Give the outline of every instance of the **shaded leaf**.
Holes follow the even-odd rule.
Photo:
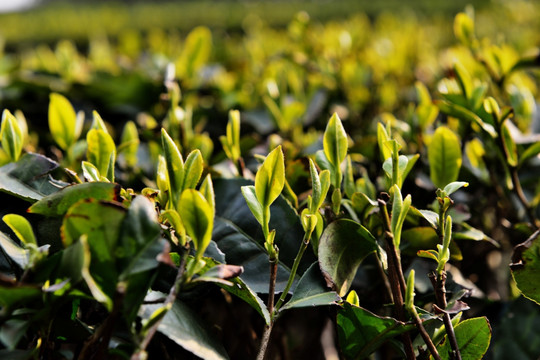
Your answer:
[[[313,263],[303,275],[295,289],[292,296],[280,310],[281,311],[294,308],[317,306],[323,306],[335,304],[342,299],[333,291],[329,291],[326,287],[318,265],[318,263]]]
[[[539,304],[540,304],[540,278],[537,276],[540,272],[540,230],[538,230],[524,242],[514,248],[514,252],[510,266],[513,277],[521,293],[527,298]]]
[[[53,194],[43,198],[39,201],[33,204],[28,210],[29,212],[48,216],[61,216],[65,214],[72,205],[83,199],[88,199],[112,201],[117,199],[120,188],[118,184],[99,182],[95,182],[91,183],[85,183],[68,186]]]
[[[226,290],[230,293],[242,299],[258,312],[264,319],[266,324],[270,324],[270,315],[266,305],[248,285],[247,285],[241,278],[237,277],[229,281],[234,285],[231,286],[221,283],[217,285]]]
[[[14,242],[4,233],[0,232],[0,245],[3,251],[9,259],[17,264],[21,269],[25,269],[28,264],[29,260],[29,252]]]
[[[337,319],[337,331],[339,344],[345,358],[350,359],[362,359],[366,358],[386,342],[395,337],[414,328],[414,325],[407,325],[392,318],[388,317],[380,317],[360,307],[354,306],[346,302],[342,306],[338,312]]]
[[[320,239],[318,248],[319,262],[322,271],[327,281],[327,284],[336,290],[340,296],[345,296],[349,289],[358,268],[363,259],[368,255],[375,252],[377,248],[376,240],[370,232],[360,224],[350,220],[342,219],[334,222],[327,226]]]
[[[212,360],[217,360],[228,359],[228,355],[222,345],[217,341],[217,337],[209,329],[205,323],[184,303],[177,300],[166,314],[158,327],[158,331],[173,341],[180,346],[203,359]],[[162,306],[160,305],[144,305],[141,309],[140,315],[146,320],[157,310]]]

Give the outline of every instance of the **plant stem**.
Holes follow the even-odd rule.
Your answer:
[[[402,291],[405,289],[403,272],[399,264],[399,258],[395,248],[391,231],[390,221],[386,204],[384,200],[379,199],[378,201],[385,228],[385,237],[386,249],[388,256],[388,275],[390,279],[392,294],[397,319],[404,322],[406,321],[404,309],[403,295]],[[416,359],[410,335],[409,333],[403,333],[401,337],[404,347],[407,359],[412,360]]]
[[[280,308],[284,301],[294,281],[297,271],[299,265],[305,251],[309,243],[309,239],[311,236],[311,234],[306,234],[301,244],[298,252],[295,258],[289,277],[287,284],[278,301],[275,306],[276,313]]]
[[[429,277],[435,290],[436,301],[439,308],[442,310],[443,320],[448,338],[452,349],[452,356],[451,356],[453,360],[462,360],[453,325],[451,321],[450,315],[445,311],[447,305],[445,284],[447,276],[444,270],[439,274],[431,273]]]
[[[187,248],[182,256],[174,284],[171,288],[168,295],[163,304],[165,306],[171,306],[175,301],[180,290],[181,285],[183,278],[186,266],[187,258],[189,252]],[[160,324],[162,320],[165,316],[161,317],[147,332],[145,336],[141,342],[139,346],[139,350],[132,355],[131,360],[138,360],[143,359],[143,354],[157,331]]]
[[[428,348],[432,355],[435,360],[441,360],[441,358],[431,338],[425,329],[421,320],[418,314],[414,309],[411,313],[413,317],[415,324]]]
[[[274,301],[275,287],[277,276],[278,259],[270,259],[270,278],[268,299],[267,306],[268,311],[270,314],[270,324],[266,325],[261,339],[261,343],[257,357],[257,360],[263,360],[266,354],[266,352],[269,342],[274,322]]]

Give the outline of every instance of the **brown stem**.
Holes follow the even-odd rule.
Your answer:
[[[102,359],[108,358],[108,346],[114,329],[120,314],[120,310],[125,294],[126,287],[118,285],[113,300],[113,307],[110,313],[105,320],[94,333],[85,343],[78,357],[79,360]]]
[[[257,356],[257,360],[264,360],[269,342],[274,322],[274,304],[275,286],[277,277],[278,259],[270,259],[270,278],[268,299],[267,306],[268,311],[270,314],[270,324],[266,325],[262,337],[258,355]]]
[[[164,307],[168,306],[172,306],[175,301],[180,290],[180,288],[183,277],[185,271],[188,251],[186,250],[183,255],[178,270],[175,281],[169,292],[169,293],[163,304]],[[139,360],[145,358],[143,354],[153,338],[164,316],[160,320],[156,321],[148,331],[139,346],[139,350],[132,355],[131,360]]]
[[[451,321],[450,315],[445,311],[447,305],[445,284],[447,276],[445,271],[443,271],[438,277],[435,273],[431,273],[429,277],[435,290],[436,301],[438,306],[442,311],[443,320],[448,338],[452,349],[451,359],[455,360],[462,360],[459,348],[455,334],[453,325]]]
[[[406,318],[404,309],[403,296],[403,292],[405,289],[404,281],[400,278],[404,278],[400,265],[399,257],[395,248],[391,231],[390,221],[386,204],[384,200],[379,199],[378,201],[381,214],[386,229],[385,234],[385,241],[388,258],[388,272],[392,293],[396,316],[398,320],[405,322]],[[409,333],[402,333],[401,337],[404,347],[407,359],[414,360],[415,358],[414,348]]]
[[[428,348],[432,355],[435,360],[441,360],[441,358],[431,338],[424,327],[422,321],[419,316],[416,312],[412,312],[413,317],[415,324]]]

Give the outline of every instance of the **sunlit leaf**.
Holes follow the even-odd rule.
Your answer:
[[[261,167],[257,171],[255,179],[255,190],[258,201],[264,208],[269,207],[281,193],[283,189],[285,181],[284,162],[284,156],[280,145],[267,156]]]
[[[491,339],[491,328],[488,321],[485,317],[466,319],[459,323],[454,329],[457,342],[462,358],[462,359],[475,360],[479,360],[483,358],[489,346]],[[452,350],[449,339],[445,336],[443,344],[437,347],[439,354],[443,360],[448,360],[452,359]]]
[[[30,223],[27,219],[19,215],[15,214],[7,214],[2,219],[11,229],[23,243],[27,244],[31,244],[38,245],[35,237],[34,232]]]
[[[327,124],[324,134],[323,143],[324,153],[329,162],[336,168],[340,166],[347,154],[348,143],[347,139],[347,135],[338,114],[334,113]]]
[[[112,182],[114,182],[114,164],[116,160],[116,146],[110,135],[101,129],[91,129],[87,135],[87,157],[89,162],[96,166],[100,174],[104,176]]]
[[[24,139],[23,134],[17,120],[8,110],[4,110],[2,116],[0,134],[1,132],[1,141],[3,150],[7,153],[11,161],[17,161],[20,157],[23,146]]]
[[[428,148],[428,155],[430,167],[430,171],[431,179],[436,186],[442,189],[448,184],[456,180],[458,177],[462,161],[460,144],[457,136],[447,127],[441,126],[436,131]]]
[[[50,132],[58,146],[64,150],[67,150],[78,138],[82,129],[82,121],[78,119],[74,109],[69,101],[64,96],[57,93],[51,93],[48,114],[48,119]]]

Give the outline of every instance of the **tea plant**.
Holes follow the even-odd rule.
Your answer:
[[[253,72],[237,75],[260,93],[260,100],[242,99],[242,91],[222,78],[212,84],[231,93],[216,102],[265,106],[269,122],[250,119],[251,111],[230,110],[222,128],[206,112],[209,103],[202,73],[210,57],[212,35],[208,29],[198,28],[188,35],[182,53],[165,70],[160,101],[156,95],[153,114],[146,113],[124,125],[119,137],[113,123],[93,109],[88,123],[68,94],[50,93],[48,108],[48,134],[39,135],[39,141],[51,140],[43,155],[30,151],[38,148],[22,113],[4,110],[0,127],[1,148],[0,188],[6,207],[0,232],[0,334],[1,356],[23,358],[112,358],[195,357],[207,359],[248,358],[276,358],[277,341],[290,318],[302,311],[324,311],[336,332],[335,346],[343,359],[363,359],[378,351],[386,357],[449,359],[482,359],[492,341],[492,323],[482,312],[470,318],[468,300],[471,295],[457,264],[470,256],[461,248],[477,252],[488,247],[516,245],[510,268],[519,293],[538,303],[538,185],[532,178],[540,146],[524,134],[532,124],[531,100],[534,74],[522,71],[538,65],[537,58],[520,57],[509,45],[497,46],[475,37],[472,10],[455,16],[454,32],[461,45],[453,49],[455,61],[432,95],[429,91],[436,84],[410,83],[418,101],[407,106],[403,119],[382,111],[374,124],[356,131],[363,105],[349,106],[354,115],[345,120],[346,112],[323,115],[331,106],[317,104],[340,83],[349,101],[363,95],[354,91],[360,79],[345,76],[363,71],[354,56],[352,40],[342,33],[338,48],[330,43],[321,57],[309,60],[321,45],[305,14],[299,14],[287,29],[292,56],[269,60],[271,41],[248,46]],[[374,101],[380,111],[392,110],[400,101],[387,94],[397,83],[381,83]],[[397,65],[387,61],[371,68],[374,79],[398,74],[408,61],[404,55]],[[503,226],[518,235],[514,245],[505,237],[498,243],[489,237]],[[83,82],[86,75],[67,66],[61,81]],[[231,323],[239,330],[247,323],[251,338],[234,339]],[[264,40],[278,35],[270,30],[255,37]],[[328,25],[321,31],[331,38],[337,30]],[[57,52],[73,54],[69,45],[63,44]],[[85,58],[70,57],[71,62],[85,62]],[[329,86],[323,93],[317,90],[321,83]],[[248,132],[266,127],[259,136]],[[311,67],[297,66],[312,61]],[[262,29],[252,28],[252,36]]]

